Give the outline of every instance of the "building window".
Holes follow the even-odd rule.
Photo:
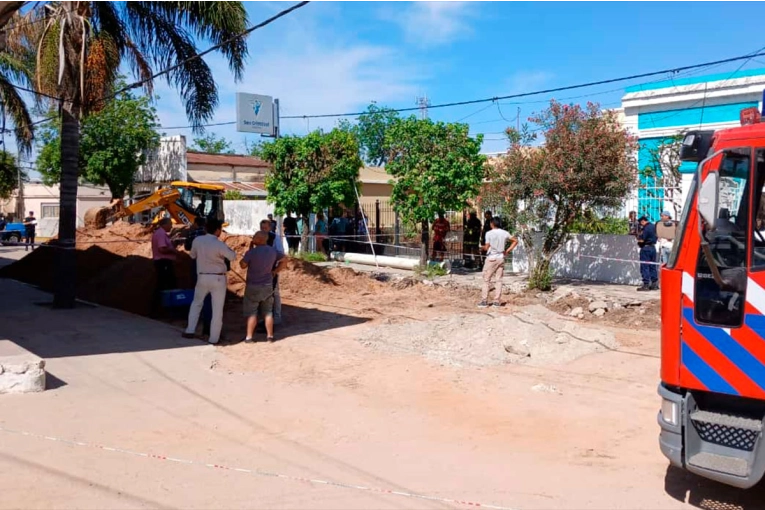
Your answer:
[[[41,218],[59,218],[59,214],[60,208],[59,204],[50,203],[48,204],[43,203],[41,206]]]

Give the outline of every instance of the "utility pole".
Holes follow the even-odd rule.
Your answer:
[[[430,100],[428,99],[427,95],[426,95],[415,98],[415,104],[419,107],[421,119],[428,119],[428,109],[431,104]]]
[[[516,131],[519,132],[520,132],[520,121],[521,107],[518,107],[517,110],[516,127]]]

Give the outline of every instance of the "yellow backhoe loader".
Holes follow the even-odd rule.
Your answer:
[[[209,219],[215,218],[224,221],[223,203],[224,187],[220,185],[213,185],[179,181],[174,181],[167,187],[163,188],[126,206],[121,198],[113,200],[110,206],[90,209],[85,213],[85,225],[90,228],[104,228],[107,224],[121,219],[157,209],[161,209],[152,216],[150,222],[155,223],[167,212],[176,224],[188,226],[192,225],[199,215]]]

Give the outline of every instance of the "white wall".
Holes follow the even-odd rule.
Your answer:
[[[140,167],[136,174],[135,179],[135,183],[165,183],[177,180],[183,181],[187,181],[186,141],[185,136],[181,136],[161,137],[159,149],[146,153],[146,163]]]
[[[566,244],[552,259],[552,269],[555,276],[562,277],[620,284],[639,285],[641,281],[638,259],[639,253],[635,238],[632,236],[624,235],[574,234]],[[528,273],[529,268],[527,251],[521,242],[513,253],[513,272]],[[633,262],[626,262],[597,259],[599,256],[625,260]]]
[[[259,230],[259,225],[261,220],[266,219],[269,213],[273,214],[274,210],[273,205],[268,203],[264,200],[223,200],[225,220],[228,225],[225,229],[228,233],[236,235],[252,235]]]

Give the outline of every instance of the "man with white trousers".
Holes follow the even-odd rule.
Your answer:
[[[218,220],[212,219],[207,221],[206,229],[209,235],[200,236],[194,239],[190,253],[191,258],[196,260],[198,277],[194,295],[194,299],[189,311],[188,324],[183,336],[185,338],[194,338],[199,318],[207,295],[211,294],[212,304],[212,317],[209,340],[209,344],[217,344],[220,339],[223,317],[223,313],[227,289],[227,278],[226,274],[232,261],[236,260],[236,253],[218,238],[222,232],[222,223]]]

